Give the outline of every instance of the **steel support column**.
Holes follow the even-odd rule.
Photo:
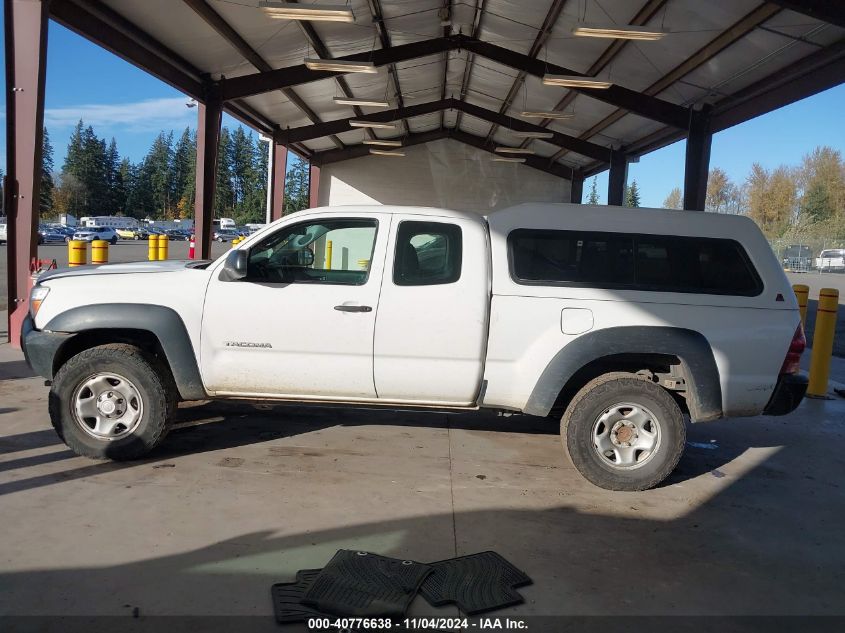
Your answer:
[[[611,153],[608,187],[607,204],[614,206],[623,206],[625,189],[627,181],[628,157],[620,151],[613,150]]]
[[[39,216],[39,206],[42,152],[48,11],[46,2],[39,0],[6,0],[4,18],[5,35],[7,176],[4,185],[4,206],[7,218],[8,337],[13,346],[20,347],[20,329],[27,312],[31,259],[37,256],[37,227]]]
[[[271,215],[270,220],[274,221],[281,218],[284,213],[284,195],[287,164],[287,156],[288,152],[287,147],[281,144],[273,143],[273,164],[270,187],[271,195]]]
[[[571,203],[582,204],[583,195],[584,175],[574,170],[571,178],[570,201]]]
[[[689,130],[687,135],[684,183],[684,209],[704,211],[705,205],[712,137],[710,121],[710,107],[708,106],[701,110],[691,110]]]
[[[309,168],[309,208],[314,208],[318,206],[319,196],[320,174],[320,167],[312,163]]]
[[[211,249],[215,194],[218,151],[222,117],[222,102],[217,94],[213,94],[206,102],[198,104],[197,148],[196,161],[195,226],[196,251],[198,259],[210,259]]]

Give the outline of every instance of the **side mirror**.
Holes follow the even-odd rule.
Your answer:
[[[248,251],[241,249],[234,249],[228,254],[224,263],[219,279],[222,281],[236,281],[244,278],[247,274]]]

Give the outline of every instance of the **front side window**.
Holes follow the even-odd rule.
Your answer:
[[[393,281],[396,285],[413,286],[447,284],[455,282],[460,278],[462,261],[462,232],[458,225],[436,222],[402,221],[398,227],[394,263]]]
[[[377,231],[377,221],[373,219],[322,219],[298,224],[278,230],[249,250],[246,281],[276,283],[318,283],[352,285],[362,285],[367,282]]]

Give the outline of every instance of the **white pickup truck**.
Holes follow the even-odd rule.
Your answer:
[[[436,209],[389,207],[320,208],[290,215],[258,231],[215,262],[174,261],[83,267],[42,274],[33,289],[22,338],[28,363],[51,383],[50,415],[57,432],[75,453],[95,458],[130,459],[143,456],[164,438],[177,401],[223,398],[379,404],[389,407],[487,408],[560,419],[564,448],[579,471],[598,487],[638,491],[658,484],[675,468],[685,445],[685,414],[695,423],[730,416],[789,413],[802,401],[807,380],[797,369],[804,342],[796,301],[783,271],[760,231],[748,218],[693,212],[529,203],[484,215]]]

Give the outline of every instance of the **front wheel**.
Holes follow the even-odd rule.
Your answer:
[[[636,491],[649,489],[659,484],[674,470],[684,450],[686,432],[683,414],[672,396],[661,387],[650,381],[622,372],[606,374],[595,379],[582,388],[569,404],[561,422],[561,435],[564,447],[576,469],[590,482],[604,489],[620,491]]]
[[[122,344],[108,344],[86,350],[74,356],[61,367],[54,378],[49,396],[49,410],[52,423],[60,438],[78,455],[96,459],[129,460],[143,457],[164,439],[175,405],[174,393],[160,376],[166,375],[166,368],[161,367],[156,359],[134,346]]]

